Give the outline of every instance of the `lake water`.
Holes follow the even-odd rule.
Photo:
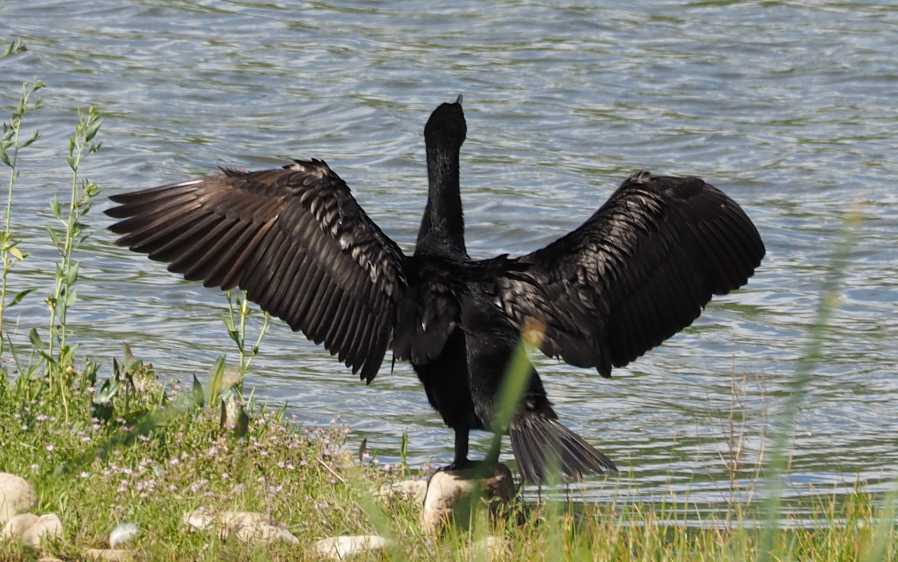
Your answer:
[[[422,128],[432,108],[463,93],[469,136],[461,152],[469,253],[476,257],[529,252],[578,225],[634,170],[701,176],[737,199],[758,226],[769,253],[745,289],[712,302],[695,325],[604,381],[596,373],[540,358],[537,365],[563,420],[630,472],[589,482],[586,496],[597,499],[623,491],[642,498],[678,497],[715,505],[727,499],[731,480],[725,465],[734,380],[738,396],[735,431],[743,435],[739,489],[750,488],[768,420],[777,413],[804,351],[834,248],[850,209],[861,213],[836,313],[794,428],[794,449],[787,493],[843,492],[858,479],[882,490],[898,475],[898,324],[895,319],[898,290],[898,152],[893,138],[898,127],[898,7],[888,2],[629,2],[561,3],[391,2],[348,3],[196,0],[10,0],[0,3],[0,40],[22,39],[29,52],[0,61],[0,101],[6,121],[23,80],[45,80],[42,110],[28,116],[27,128],[39,127],[44,138],[22,155],[13,216],[30,257],[13,272],[13,288],[41,287],[5,318],[14,341],[24,344],[31,327],[46,331],[46,307],[55,257],[45,232],[51,196],[68,194],[67,143],[77,121],[76,110],[95,103],[105,115],[102,150],[89,158],[82,171],[108,195],[210,173],[220,164],[256,169],[279,166],[293,158],[322,158],[352,186],[359,202],[390,237],[411,252],[427,194]],[[111,245],[103,196],[87,219],[95,234],[81,251],[80,300],[68,318],[82,354],[103,360],[105,377],[124,340],[164,377],[204,377],[217,355],[236,352],[220,321],[224,298],[168,273],[163,266]],[[408,429],[410,462],[417,467],[451,461],[452,435],[430,408],[409,365],[387,366],[368,388],[324,352],[276,321],[247,380],[259,397],[282,404],[304,424],[348,423],[353,447],[364,437],[383,462],[396,461],[402,432]],[[483,450],[485,434],[472,445]]]

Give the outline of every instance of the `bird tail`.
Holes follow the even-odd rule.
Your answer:
[[[606,456],[588,443],[581,437],[555,420],[538,414],[524,415],[516,420],[509,429],[510,437],[514,455],[519,469],[525,479],[538,485],[548,483],[553,472],[559,469],[567,477],[577,479],[589,473],[601,473],[607,470],[617,471],[616,465]]]

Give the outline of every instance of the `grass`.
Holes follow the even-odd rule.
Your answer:
[[[69,201],[50,203],[57,224],[47,230],[61,257],[47,302],[51,316],[44,337],[35,328],[30,335],[31,349],[18,349],[4,337],[2,353],[15,359],[0,366],[0,470],[21,475],[35,487],[40,498],[36,513],[57,512],[64,525],[63,539],[45,545],[45,552],[66,560],[80,560],[87,549],[106,547],[109,533],[120,523],[135,523],[141,532],[125,546],[148,560],[316,560],[315,540],[342,534],[379,534],[395,541],[386,551],[360,555],[359,559],[418,560],[788,560],[894,560],[898,555],[894,495],[867,494],[861,484],[848,496],[824,495],[802,498],[802,511],[783,510],[780,479],[788,470],[788,433],[776,434],[755,467],[744,467],[741,454],[745,425],[739,418],[740,385],[734,377],[732,408],[721,429],[725,443],[721,457],[731,476],[720,488],[735,490],[736,476],[748,473],[767,482],[761,503],[731,498],[726,509],[708,516],[687,498],[639,502],[624,490],[605,503],[565,502],[554,492],[533,503],[517,502],[492,515],[482,509],[473,512],[470,530],[451,527],[432,537],[419,525],[421,506],[410,499],[377,497],[373,492],[393,480],[415,476],[404,463],[389,467],[346,452],[346,427],[306,428],[297,425],[280,409],[270,409],[242,395],[241,381],[265,335],[267,316],[255,345],[248,345],[245,320],[250,311],[244,295],[230,296],[225,326],[241,353],[235,376],[221,358],[213,366],[205,389],[196,379],[184,385],[159,376],[124,348],[123,357],[112,364],[113,377],[100,383],[98,364],[80,356],[67,340],[66,311],[77,303],[78,262],[73,257],[89,232],[81,222],[99,188],[78,176],[82,160],[99,149],[100,114],[93,108],[82,114],[70,143],[71,193]],[[3,311],[27,298],[36,287],[7,296],[7,279],[28,255],[18,247],[12,212],[20,152],[41,137],[37,131],[19,141],[27,115],[41,106],[30,98],[43,84],[25,85],[8,124],[4,124],[0,160],[10,171],[0,251],[4,267],[0,295],[0,337]],[[233,537],[224,540],[216,530],[187,533],[183,515],[201,509],[263,512],[286,524],[301,544],[247,545]],[[850,231],[845,232],[846,246],[838,251],[805,358],[796,374],[792,395],[778,415],[778,427],[790,427],[819,352],[819,346],[850,248]],[[519,397],[525,360],[509,376],[498,426],[508,425]],[[0,541],[0,560],[35,560],[37,555],[14,543]],[[479,545],[489,536],[499,539],[494,553]],[[15,42],[0,55],[13,56],[25,48]]]
[[[130,413],[110,416],[108,423],[97,417],[97,385],[90,375],[77,370],[69,379],[69,423],[64,422],[65,411],[46,377],[0,378],[0,465],[6,471],[24,476],[40,494],[37,513],[56,512],[66,528],[63,540],[49,545],[46,551],[65,560],[78,559],[87,548],[104,548],[109,532],[123,521],[137,523],[141,533],[128,545],[149,560],[276,560],[317,559],[312,546],[316,540],[336,535],[376,533],[394,538],[394,548],[367,558],[401,560],[485,560],[471,544],[475,538],[493,535],[509,542],[500,560],[538,559],[541,551],[556,560],[757,560],[764,529],[751,505],[700,523],[688,515],[695,508],[686,501],[647,504],[621,499],[602,504],[549,502],[541,504],[514,504],[490,521],[484,512],[475,515],[480,524],[468,533],[451,528],[436,538],[425,534],[419,524],[421,506],[412,500],[375,498],[371,491],[403,475],[403,469],[369,462],[362,464],[342,446],[350,430],[336,425],[313,429],[299,427],[280,410],[272,411],[250,402],[244,406],[250,420],[242,436],[221,421],[219,405],[199,406],[192,385],[161,384],[150,367],[134,361],[128,379]],[[804,499],[812,503],[802,516],[785,516],[773,536],[769,555],[778,560],[860,560],[876,545],[883,508],[878,498],[859,487],[848,497],[822,496]],[[232,538],[223,542],[215,531],[187,533],[181,518],[197,509],[262,511],[287,524],[301,546],[280,544],[252,547]],[[0,561],[27,558],[31,555],[18,545],[0,542]],[[898,538],[890,525],[880,559],[895,559]],[[124,393],[113,399],[124,408]]]
[[[336,535],[376,533],[393,537],[394,549],[368,556],[373,559],[482,560],[471,539],[493,535],[509,541],[502,560],[537,559],[542,551],[554,560],[757,560],[764,529],[751,505],[700,523],[688,515],[695,508],[686,501],[646,504],[622,499],[603,504],[549,502],[511,505],[490,521],[484,512],[475,515],[480,524],[468,533],[451,529],[436,538],[426,535],[418,525],[421,506],[411,500],[375,498],[371,491],[403,475],[403,469],[369,462],[362,464],[342,446],[350,430],[336,425],[313,429],[299,427],[280,410],[272,411],[250,402],[244,405],[249,421],[242,435],[221,421],[220,404],[200,406],[192,384],[161,384],[149,366],[136,361],[119,372],[123,387],[129,388],[128,412],[111,415],[106,423],[97,414],[98,382],[88,373],[76,370],[69,379],[69,424],[64,421],[65,411],[47,377],[0,378],[0,465],[6,471],[24,476],[40,494],[37,513],[56,512],[66,528],[64,539],[47,547],[48,552],[64,559],[77,559],[88,548],[104,548],[109,532],[123,521],[137,523],[141,532],[129,546],[151,560],[275,560],[316,559],[312,546],[316,540]],[[876,545],[883,508],[878,498],[859,488],[848,497],[816,496],[803,516],[785,516],[772,537],[770,554],[774,559],[860,560]],[[276,545],[252,547],[232,538],[223,542],[215,531],[186,533],[182,517],[197,509],[262,511],[287,524],[301,546]],[[0,542],[0,561],[27,558],[30,554],[17,545]],[[895,559],[898,537],[890,526],[881,559]],[[125,408],[123,391],[114,397],[116,407]]]

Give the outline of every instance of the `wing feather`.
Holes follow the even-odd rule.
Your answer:
[[[577,229],[544,248],[506,263],[506,275],[499,281],[485,280],[513,323],[522,329],[533,319],[546,327],[541,351],[577,366],[594,366],[602,376],[610,376],[612,367],[621,367],[692,323],[714,294],[725,294],[745,284],[766,253],[757,229],[738,204],[717,189],[697,178],[657,177],[643,171],[630,177],[593,216]]]
[[[118,205],[105,212],[119,221],[109,228],[121,237],[115,242],[169,264],[169,270],[211,286],[246,289],[251,300],[325,347],[370,382],[376,374],[395,331],[398,305],[407,293],[406,258],[396,244],[380,231],[354,200],[347,185],[323,161],[299,161],[283,169],[253,172],[224,168],[219,175],[111,197]]]

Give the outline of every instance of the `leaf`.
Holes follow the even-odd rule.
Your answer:
[[[32,328],[29,334],[29,340],[35,348],[43,349],[43,344],[38,333],[36,328]]]
[[[243,438],[248,434],[249,426],[250,419],[245,410],[241,405],[236,425],[234,429],[234,435],[238,438]]]
[[[210,372],[208,386],[209,395],[208,400],[211,405],[214,402],[223,389],[225,358],[224,356],[219,356],[212,368]]]
[[[103,122],[103,119],[98,119],[93,123],[89,126],[85,134],[85,142],[88,143],[94,138]]]
[[[134,363],[134,357],[129,345],[123,341],[124,355],[124,365],[126,370],[131,368]]]
[[[77,287],[69,287],[66,292],[65,300],[66,308],[72,307],[76,301],[77,297]]]
[[[34,130],[31,138],[21,145],[20,149],[22,149],[26,148],[32,144],[37,140],[40,138],[40,134],[39,130]]]
[[[7,249],[9,249],[10,253],[20,261],[25,259],[25,256],[18,250],[16,246],[11,246]]]
[[[10,161],[2,144],[0,144],[0,159],[3,163],[9,167],[13,167]]]
[[[56,247],[60,247],[60,243],[58,235],[54,229],[49,225],[46,225],[46,229],[51,239],[54,243]]]
[[[68,272],[65,277],[65,281],[68,286],[71,286],[75,284],[77,280],[80,267],[80,262],[74,262],[70,267]]]
[[[61,206],[57,195],[54,196],[50,203],[51,209],[53,214],[56,218],[61,220]]]
[[[25,290],[18,293],[6,307],[11,307],[17,304],[23,300],[25,296],[37,289],[35,288],[31,288]]]
[[[194,404],[199,408],[203,408],[205,404],[205,398],[202,386],[194,373],[193,378],[193,384]]]

